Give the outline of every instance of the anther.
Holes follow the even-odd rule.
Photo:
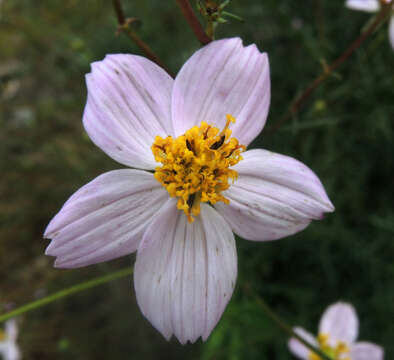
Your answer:
[[[227,190],[237,177],[237,172],[230,168],[242,160],[241,152],[245,150],[244,145],[239,145],[238,140],[234,138],[230,138],[231,134],[229,127],[231,123],[235,122],[235,118],[228,113],[225,127],[222,131],[202,121],[200,127],[195,126],[187,131],[182,135],[175,139],[170,136],[166,138],[156,137],[152,147],[152,151],[156,161],[163,165],[156,168],[154,176],[166,189],[171,197],[178,197],[177,208],[185,213],[189,222],[193,222],[193,216],[198,216],[200,212],[200,202],[207,202],[214,204],[220,201],[228,205],[229,201],[220,192]]]

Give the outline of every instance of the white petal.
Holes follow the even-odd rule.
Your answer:
[[[278,239],[295,233],[303,229],[314,219],[321,219],[324,212],[330,212],[334,209],[318,177],[306,166],[293,158],[259,149],[248,151],[242,154],[244,159],[232,168],[238,172],[238,178],[223,195],[231,201],[229,205],[220,202],[214,205],[230,224],[234,232],[246,239],[258,241]]]
[[[109,55],[102,61],[92,63],[92,72],[86,76],[88,96],[83,118],[83,122],[86,130],[93,142],[116,161],[128,166],[146,169],[154,169],[156,163],[150,148],[156,135],[164,137],[173,134],[170,111],[173,80],[166,72],[150,61],[142,57],[133,55],[117,54],[119,55]]]
[[[337,302],[326,309],[321,318],[319,326],[319,334],[329,334],[329,341],[332,346],[336,346],[337,342],[340,341],[344,342],[349,345],[355,341],[358,335],[359,322],[354,307],[350,304],[342,302]]]
[[[45,253],[57,257],[55,266],[69,268],[78,267],[105,261],[131,253],[136,250],[144,232],[152,217],[160,208],[168,197],[168,193],[164,189],[154,178],[152,174],[144,171],[125,169],[108,172],[98,177],[77,191],[65,204],[60,211],[52,220],[48,226],[44,236],[52,240]]]
[[[379,10],[380,9],[380,5],[378,0],[347,0],[346,3],[346,7],[350,8],[350,9],[363,11],[370,12],[375,12]]]
[[[237,274],[237,263],[234,237],[229,227],[221,216],[212,208],[205,204],[201,205],[201,213],[192,224],[188,223],[184,213],[176,209],[176,200],[170,199],[155,217],[144,236],[143,242],[138,250],[134,274],[134,281],[137,300],[142,312],[153,325],[158,330],[168,339],[174,334],[183,345],[188,341],[194,343],[200,336],[205,340],[214,328],[222,314],[232,294]]]
[[[198,125],[203,121],[223,129],[226,122],[226,114],[232,114],[237,120],[236,124],[231,126],[233,136],[237,138],[241,144],[248,145],[261,131],[265,123],[268,112],[270,100],[270,87],[269,66],[267,54],[259,52],[254,44],[243,48],[242,41],[238,38],[232,38],[215,41],[196,52],[184,65],[175,79],[172,101],[172,112],[174,128],[176,135],[180,135],[193,126]]]
[[[356,342],[351,348],[350,354],[350,358],[353,360],[383,360],[384,356],[384,353],[383,348],[375,344],[367,342]]]
[[[290,352],[300,359],[307,360],[309,359],[309,355],[311,351],[295,338],[291,338],[288,343],[288,345]],[[310,344],[315,346],[317,345],[315,337],[304,329],[300,327],[296,327],[292,329],[300,336]]]
[[[21,359],[21,355],[20,351],[18,347],[14,342],[9,342],[4,352],[4,360],[17,360]]]
[[[394,16],[392,16],[390,21],[389,28],[389,40],[392,48],[394,51]]]
[[[17,320],[14,318],[12,318],[5,323],[5,329],[7,336],[7,340],[14,341],[17,339],[18,333],[18,327]]]

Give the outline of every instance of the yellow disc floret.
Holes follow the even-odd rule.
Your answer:
[[[157,135],[152,146],[152,151],[156,161],[163,165],[156,168],[154,176],[166,189],[171,197],[178,197],[177,208],[184,211],[188,218],[189,223],[194,221],[192,216],[197,216],[200,212],[200,202],[209,202],[213,205],[220,200],[228,205],[229,201],[220,193],[230,187],[229,180],[233,182],[237,179],[237,172],[229,167],[235,165],[242,159],[241,152],[245,150],[245,146],[239,144],[236,138],[231,137],[230,123],[236,121],[233,116],[227,114],[227,123],[222,131],[204,122],[199,126],[194,126],[184,134],[175,139],[170,136],[164,139]]]
[[[349,356],[350,349],[344,342],[338,341],[335,347],[331,346],[329,342],[329,334],[322,333],[318,335],[317,340],[319,347],[322,351],[324,353],[333,360],[352,360]],[[307,360],[321,360],[321,357],[314,353],[310,352]]]

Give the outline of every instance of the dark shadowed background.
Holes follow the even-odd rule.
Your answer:
[[[286,347],[287,338],[260,309],[254,298],[245,292],[243,284],[250,286],[292,325],[298,324],[316,333],[318,320],[326,306],[340,299],[354,303],[360,317],[360,339],[375,342],[385,347],[387,359],[394,358],[394,262],[394,196],[393,185],[394,163],[394,53],[388,42],[387,25],[382,26],[344,65],[311,96],[305,108],[274,132],[268,131],[287,109],[291,100],[320,72],[324,61],[331,62],[357,37],[372,15],[346,10],[342,0],[233,0],[227,10],[245,18],[245,23],[233,21],[219,27],[217,37],[241,36],[246,44],[253,43],[269,54],[272,86],[272,101],[266,128],[251,147],[261,147],[295,157],[311,167],[319,176],[337,210],[299,234],[276,242],[256,243],[238,239],[239,272],[238,283],[231,301],[218,325],[206,343],[182,346],[175,340],[168,343],[142,316],[137,306],[131,278],[119,280],[47,306],[22,316],[19,342],[25,359],[241,359],[278,360],[292,359]],[[0,313],[76,283],[117,270],[132,263],[134,256],[75,270],[56,270],[52,268],[53,259],[42,255],[48,242],[41,237],[48,222],[75,190],[103,172],[123,167],[110,159],[90,141],[83,129],[81,121],[86,95],[84,77],[92,61],[100,60],[108,53],[141,53],[126,36],[115,36],[116,19],[109,0],[14,0],[0,2],[0,304]],[[141,19],[139,34],[175,73],[199,45],[172,0],[124,0],[126,14]]]

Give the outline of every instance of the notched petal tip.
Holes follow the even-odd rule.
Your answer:
[[[185,215],[178,210],[171,198],[166,205],[162,208],[145,233],[144,238],[149,240],[146,247],[142,251],[138,250],[134,274],[134,283],[138,305],[144,315],[152,324],[167,340],[174,335],[181,344],[193,343],[201,337],[205,341],[218,322],[232,294],[237,274],[235,240],[230,228],[224,220],[215,210],[204,204],[201,209],[201,216],[197,217],[193,223],[188,223]]]
[[[85,266],[109,260],[130,254],[136,250],[146,227],[154,215],[166,200],[168,196],[166,192],[154,178],[152,174],[144,171],[125,169],[113,171],[103,174],[84,186],[71,196],[45,230],[44,237],[51,239],[45,251],[46,255],[57,257],[54,267],[73,268]]]
[[[92,62],[91,67],[91,72],[86,75],[86,80],[88,95],[83,117],[83,124],[89,136],[94,143],[115,160],[127,166],[144,169],[154,169],[156,165],[150,147],[156,135],[172,134],[172,126],[170,117],[173,80],[165,71],[149,60],[137,55],[123,54],[112,54],[106,56],[102,61]]]
[[[44,232],[43,237],[45,239],[49,239],[49,240],[54,238],[58,235],[58,231],[56,229],[56,220],[57,216],[55,216],[50,222],[47,226]]]
[[[195,125],[199,125],[202,119],[208,119],[216,127],[223,128],[226,121],[226,114],[230,114],[237,119],[237,124],[232,128],[233,136],[237,138],[241,144],[247,146],[260,132],[264,126],[267,117],[270,100],[270,89],[269,68],[266,54],[261,53],[254,44],[244,47],[240,38],[232,38],[214,41],[196,52],[183,66],[175,80],[172,102],[172,114],[175,134],[180,135]]]
[[[321,220],[325,213],[334,211],[334,207],[328,197],[321,182],[313,171],[296,159],[261,149],[247,151],[241,155],[245,158],[232,168],[238,172],[238,179],[224,194],[230,201],[230,205],[214,204],[232,226],[234,232],[246,239],[256,241],[276,240],[296,233],[306,228],[312,220]]]
[[[70,269],[77,268],[85,266],[86,265],[81,265],[77,266],[70,264],[66,262],[61,261],[58,257],[54,262],[53,267],[59,269]]]
[[[52,249],[54,242],[51,242],[47,247],[45,250],[45,255],[50,256],[56,256],[52,251]]]

